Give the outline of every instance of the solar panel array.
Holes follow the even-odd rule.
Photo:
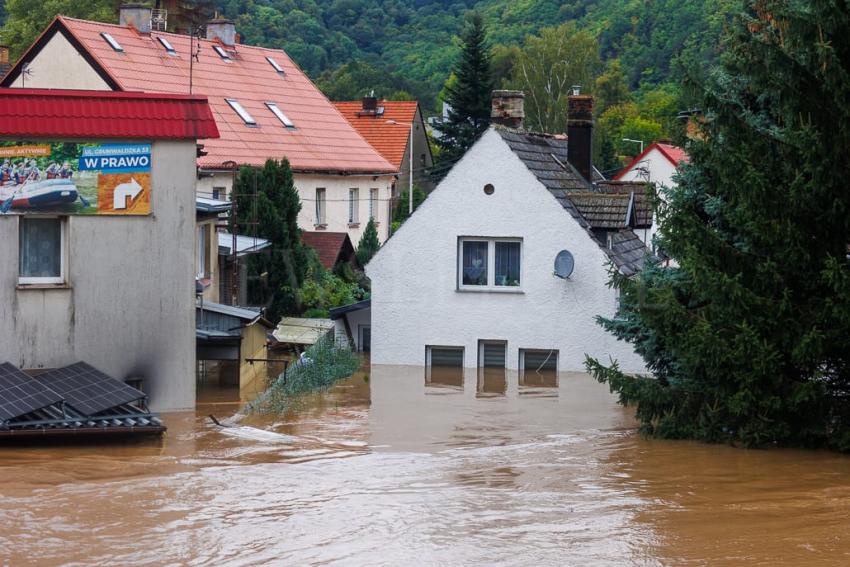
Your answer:
[[[79,362],[74,364],[47,372],[38,376],[38,380],[62,396],[67,404],[86,416],[93,416],[111,408],[136,401],[145,397],[145,393],[111,377],[84,362]]]
[[[10,363],[0,363],[0,421],[7,421],[63,401],[63,396],[41,382],[27,375]]]

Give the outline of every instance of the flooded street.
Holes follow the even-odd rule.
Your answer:
[[[373,367],[367,378],[360,373],[326,394],[313,396],[285,416],[249,416],[233,427],[218,428],[205,417],[211,413],[222,419],[235,414],[239,406],[210,396],[197,412],[164,415],[170,430],[164,440],[115,445],[0,448],[0,564],[5,565],[645,565],[850,565],[850,457],[798,450],[748,451],[693,443],[644,440],[636,433],[630,410],[618,407],[606,388],[585,375],[525,376],[426,374],[422,368]]]

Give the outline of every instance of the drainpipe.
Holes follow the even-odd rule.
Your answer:
[[[410,129],[409,152],[409,215],[412,215],[413,211],[413,126],[415,126],[411,122]],[[415,121],[415,115],[414,117],[414,123]]]

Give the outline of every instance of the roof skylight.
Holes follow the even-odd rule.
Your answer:
[[[229,54],[221,46],[215,45],[214,44],[213,48],[216,52],[222,59],[223,61],[227,62],[231,62],[231,59]]]
[[[268,56],[267,55],[266,59],[269,63],[275,70],[277,72],[282,75],[286,74],[284,70],[272,57]]]
[[[276,103],[266,102],[265,104],[274,115],[288,128],[295,128],[294,124],[279,108]]]
[[[169,55],[176,55],[177,53],[174,48],[167,39],[161,36],[157,36],[157,39],[161,45],[162,45]]]
[[[251,126],[255,126],[257,125],[256,121],[238,101],[234,99],[225,99],[226,101],[231,107],[240,117],[247,125]]]
[[[102,31],[100,35],[101,35],[107,43],[111,46],[114,51],[119,52],[123,52],[124,50],[122,46],[108,33]]]

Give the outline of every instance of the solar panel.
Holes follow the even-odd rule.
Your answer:
[[[0,364],[0,421],[7,421],[63,401],[63,397],[44,384],[24,373],[9,362]]]
[[[145,393],[107,375],[84,362],[77,363],[41,374],[38,379],[64,397],[66,403],[84,415],[92,416],[121,405],[134,402],[145,397]]]

